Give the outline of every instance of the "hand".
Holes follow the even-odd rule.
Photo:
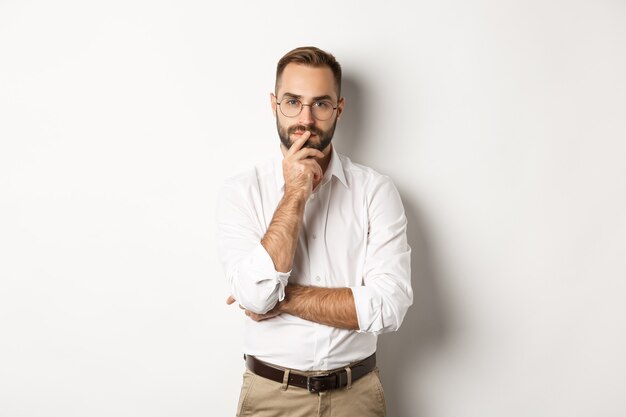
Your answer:
[[[283,160],[283,174],[285,181],[285,194],[289,194],[296,195],[306,200],[311,194],[315,185],[320,182],[323,176],[323,172],[320,166],[314,158],[323,158],[324,154],[319,150],[312,148],[302,148],[311,135],[311,131],[305,131],[292,145],[288,151],[283,148],[284,159]]]
[[[260,321],[268,319],[276,316],[280,314],[279,307],[278,305],[268,312],[264,314],[258,314],[250,311],[244,308],[243,306],[239,305],[239,308],[243,310],[246,315],[255,321]],[[237,301],[231,294],[226,301],[227,305],[231,305]]]

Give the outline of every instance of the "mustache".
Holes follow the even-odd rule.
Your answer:
[[[303,133],[307,131],[310,131],[312,135],[313,134],[318,135],[316,136],[321,137],[323,135],[323,131],[314,126],[307,126],[309,127],[301,126],[293,126],[289,128],[288,129],[287,133],[290,134],[298,132],[302,132]]]

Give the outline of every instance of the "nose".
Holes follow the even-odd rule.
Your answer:
[[[312,112],[311,106],[309,105],[303,105],[301,112],[299,116],[299,123],[303,125],[310,125],[314,124],[314,118]]]

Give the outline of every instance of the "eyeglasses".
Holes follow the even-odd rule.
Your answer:
[[[304,106],[309,106],[314,118],[320,121],[324,121],[329,119],[337,108],[337,106],[333,106],[332,102],[328,100],[318,100],[308,104],[304,104],[298,99],[290,97],[288,98],[283,98],[281,102],[277,102],[281,113],[285,116],[291,118],[298,116],[301,113]]]

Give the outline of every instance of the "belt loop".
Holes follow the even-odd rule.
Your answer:
[[[347,385],[346,389],[351,389],[352,381],[352,371],[350,367],[346,367],[345,369],[347,374]]]
[[[289,378],[290,370],[289,368],[285,368],[283,379],[283,384],[282,382],[281,390],[285,391],[288,387]]]

